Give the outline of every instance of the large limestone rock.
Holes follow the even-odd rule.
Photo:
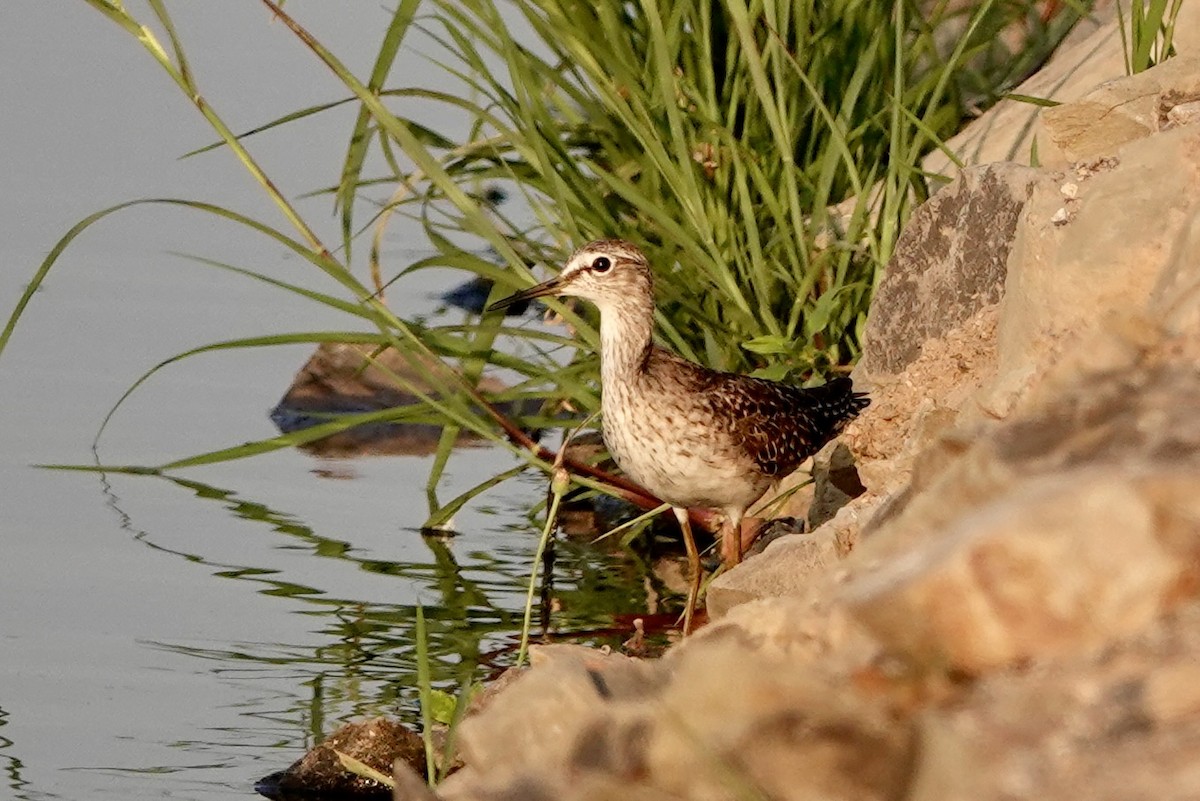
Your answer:
[[[1178,516],[1180,497],[1156,498],[1150,489],[1169,477],[1167,470],[1136,483],[1120,471],[1083,470],[1053,478],[1020,480],[1001,498],[963,516],[905,554],[877,562],[879,568],[852,581],[843,596],[870,630],[896,653],[917,664],[973,674],[1037,657],[1103,645],[1115,637],[1136,632],[1157,618],[1189,571],[1186,553],[1174,554],[1157,536],[1158,516]],[[1184,473],[1184,479],[1200,487],[1200,468]],[[870,542],[862,548],[863,559],[874,560],[877,552]]]
[[[438,788],[441,799],[687,799],[731,801],[747,796],[797,800],[819,798],[871,801],[889,799],[914,768],[914,723],[899,720],[889,706],[876,703],[870,691],[857,691],[840,676],[823,671],[802,671],[779,650],[750,649],[750,639],[727,630],[733,636],[709,636],[706,647],[685,649],[663,663],[638,669],[648,681],[639,688],[626,683],[627,666],[597,658],[584,674],[554,665],[535,669],[512,686],[485,715],[487,722],[467,721],[462,732],[468,765]]]
[[[1175,240],[1169,260],[1151,294],[1149,306],[1151,314],[1163,322],[1165,329],[1174,333],[1200,333],[1200,214],[1194,214]]]
[[[920,737],[923,753],[907,798],[911,801],[1005,801],[1016,798],[1037,798],[1043,801],[1187,801],[1200,797],[1200,639],[1200,606],[1192,604],[1165,618],[1137,636],[1118,641],[1110,649],[1083,657],[1032,665],[1027,671],[999,674],[980,681],[965,703],[937,707],[922,717]]]
[[[577,646],[542,646],[533,648],[533,669],[515,680],[489,703],[486,712],[468,718],[460,725],[459,738],[463,757],[468,765],[489,766],[493,783],[502,784],[509,775],[515,780],[532,765],[565,764],[577,746],[576,735],[602,717],[611,705],[624,701],[639,702],[654,691],[663,679],[655,665],[615,654],[604,654]]]
[[[1108,315],[1144,309],[1173,254],[1176,241],[1200,209],[1200,125],[1188,125],[1125,144],[1101,161],[1051,174],[1035,187],[1015,234],[997,335],[997,377],[980,398],[980,404],[993,416],[1004,416],[1049,365],[1106,322]]]
[[[770,658],[761,651],[750,652],[735,638],[719,638],[703,649],[690,649],[671,663],[673,679],[663,696],[646,747],[648,774],[665,777],[655,784],[672,797],[715,800],[745,797],[747,788],[754,788],[757,797],[780,799],[887,799],[911,772],[915,745],[910,721],[897,722],[890,709],[839,677],[812,670],[798,670],[791,660]]]
[[[1082,650],[1144,627],[1197,584],[1200,512],[1193,494],[1200,481],[1200,219],[1194,183],[1158,209],[1162,218],[1156,227],[1136,213],[1110,219],[1108,274],[1088,278],[1036,262],[1021,269],[1042,269],[1048,283],[1084,283],[1090,286],[1046,290],[1034,301],[1006,293],[1000,327],[1027,331],[1001,362],[1000,383],[1021,383],[1020,402],[1009,421],[962,423],[925,450],[908,489],[890,501],[847,565],[861,570],[843,595],[861,621],[898,653],[924,664],[975,672],[1055,652]],[[1200,171],[1186,160],[1195,157],[1196,130],[1170,134],[1158,154],[1195,183]],[[1053,259],[1073,258],[1057,248]],[[1087,250],[1082,234],[1073,245]],[[1146,311],[1117,312],[1126,305]],[[1122,250],[1142,256],[1121,259]]]

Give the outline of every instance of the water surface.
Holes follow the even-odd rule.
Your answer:
[[[38,469],[38,463],[151,464],[273,435],[267,415],[310,350],[299,346],[203,356],[166,368],[130,398],[92,450],[101,420],[122,393],[149,367],[191,347],[232,337],[348,326],[335,313],[175,255],[187,253],[223,260],[328,291],[334,287],[266,241],[214,220],[176,209],[140,208],[103,220],[67,251],[30,307],[0,366],[0,798],[247,798],[255,778],[284,766],[343,719],[386,712],[413,715],[413,617],[417,603],[427,608],[438,681],[450,687],[477,661],[476,678],[507,661],[536,538],[526,513],[544,494],[544,481],[534,474],[507,483],[457,515],[453,537],[427,538],[416,529],[426,514],[426,461],[412,456],[325,462],[295,451],[181,472],[174,480]],[[227,153],[177,158],[213,138],[197,114],[137,44],[84,3],[8,0],[0,6],[1,214],[5,256],[0,276],[0,311],[7,315],[39,261],[70,225],[100,208],[137,197],[176,196],[222,203],[281,226],[279,216]],[[341,94],[314,59],[256,3],[209,0],[171,5],[208,98],[238,130]],[[640,568],[594,548],[564,545],[554,575],[573,628],[601,626],[644,607]],[[353,112],[349,110],[251,140],[251,148],[291,198],[334,182]],[[292,0],[286,6],[362,75],[367,71],[388,17],[378,4]],[[475,449],[452,461],[439,495],[448,498],[515,463],[499,449]],[[398,314],[428,314],[458,276],[430,273],[388,295]],[[391,229],[386,257],[396,269],[424,248],[418,231],[397,225]],[[337,232],[326,198],[298,201],[332,242]],[[415,53],[402,69],[440,81]]]

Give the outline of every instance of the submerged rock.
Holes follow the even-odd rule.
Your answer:
[[[454,287],[440,296],[441,300],[452,306],[473,314],[482,314],[486,305],[494,283],[490,280],[479,276],[475,276],[467,281]],[[541,305],[534,301],[519,301],[504,310],[505,316],[520,316],[525,314],[532,304]]]
[[[331,421],[342,415],[376,411],[419,403],[418,397],[402,387],[395,376],[400,376],[423,392],[438,394],[425,375],[447,368],[420,354],[402,354],[391,348],[380,350],[374,345],[343,343],[322,343],[297,374],[284,396],[270,414],[272,420],[283,433],[297,431]],[[443,428],[440,424],[412,422],[377,422],[360,425],[304,445],[303,449],[320,456],[341,457],[360,455],[423,455],[433,453],[438,446]],[[519,415],[536,411],[535,405],[503,402],[496,405],[503,414]],[[496,379],[484,377],[477,387],[484,394],[502,391],[506,387]],[[476,435],[463,430],[457,441],[464,446],[480,440]]]
[[[392,775],[394,763],[398,761],[424,776],[425,752],[421,736],[397,722],[382,717],[366,721],[345,724],[285,770],[264,777],[256,785],[256,790],[266,797],[280,801],[293,801],[297,799],[388,799],[392,797],[391,790],[382,784],[351,772],[339,761],[338,752],[347,755],[386,775]]]

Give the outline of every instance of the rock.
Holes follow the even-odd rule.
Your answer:
[[[835,439],[815,455],[813,462],[814,492],[808,508],[807,520],[808,530],[814,530],[834,517],[839,510],[864,493],[866,488],[862,484],[853,455],[843,442]]]
[[[742,566],[719,575],[709,583],[705,596],[705,602],[710,621],[719,619],[735,606],[760,598],[801,594],[806,580],[811,580],[812,575],[822,573],[838,562],[841,556],[832,528],[809,534],[798,534],[783,537],[771,543],[762,553],[746,559]]]
[[[404,759],[398,759],[393,763],[392,778],[394,785],[392,793],[392,801],[438,801],[437,797],[430,788],[426,779],[415,771]]]
[[[940,337],[1000,299],[1004,287],[1008,254],[1017,220],[1040,173],[1014,164],[991,164],[967,170],[915,211],[900,238],[874,298],[866,327],[863,355],[854,377],[869,381],[878,374],[894,375],[916,359],[925,341]]]
[[[1200,121],[1200,100],[1191,100],[1187,98],[1168,97],[1166,105],[1167,109],[1164,121],[1164,128],[1177,126],[1194,124]]]
[[[1047,653],[1089,647],[1144,626],[1184,588],[1197,584],[1195,563],[1200,534],[1198,504],[1177,488],[1188,481],[1200,485],[1200,339],[1159,333],[1149,326],[1134,343],[1119,339],[1119,328],[1107,329],[1079,348],[1080,359],[1065,361],[1048,373],[1041,393],[1030,396],[1025,412],[963,440],[952,439],[948,455],[914,473],[913,491],[896,498],[869,524],[844,565],[851,575],[842,595],[857,617],[894,651],[922,664],[974,672]],[[1099,352],[1103,361],[1086,366]]]
[[[872,800],[889,798],[913,767],[913,724],[852,686],[840,686],[841,677],[802,668],[776,654],[748,650],[741,638],[715,637],[703,649],[685,649],[652,669],[659,677],[640,692],[614,692],[585,717],[561,713],[541,726],[531,726],[527,716],[541,717],[540,710],[515,706],[506,711],[497,705],[482,716],[498,733],[505,730],[526,746],[506,754],[512,760],[476,762],[443,782],[438,794],[446,801],[457,799],[545,798],[550,799],[736,799],[750,792],[778,799],[838,798]],[[525,700],[554,710],[562,696],[556,689],[561,673],[536,680],[545,693]],[[521,689],[517,683],[506,695]]]
[[[996,362],[996,330],[999,306],[995,304],[982,308],[966,321],[937,338],[932,338],[923,343],[919,356],[895,376],[870,375],[872,403],[847,429],[840,438],[857,458],[856,469],[869,494],[878,497],[890,497],[906,491],[915,465],[924,464],[946,447],[945,432],[952,430],[962,414],[975,412],[975,395],[993,378]],[[945,452],[945,458],[955,458],[955,454]]]
[[[1151,294],[1149,301],[1149,314],[1163,321],[1164,326],[1173,333],[1182,334],[1200,335],[1200,260],[1196,254],[1200,254],[1200,211],[1196,211],[1192,216],[1174,243],[1169,260]]]
[[[491,702],[529,670],[528,666],[518,667],[514,666],[505,670],[496,678],[487,682],[476,692],[472,692],[469,696],[467,707],[464,713],[465,718],[482,712],[489,706]],[[534,646],[530,654],[536,653],[541,646]]]
[[[923,545],[860,576],[846,586],[843,597],[859,620],[895,653],[933,669],[976,673],[1036,657],[1101,645],[1111,639],[1137,631],[1156,618],[1185,567],[1155,539],[1155,510],[1120,473],[1083,470],[1049,479],[1033,478],[1018,483],[1001,499],[970,512]]]
[[[916,459],[973,404],[972,397],[992,378],[996,368],[996,326],[1005,286],[1013,235],[1033,188],[1046,180],[1042,172],[1007,163],[969,169],[917,211],[903,233],[869,311],[862,359],[853,373],[857,385],[870,388],[872,403],[841,437],[856,457],[861,481],[872,495],[887,496],[904,490]]]
[[[1085,798],[1101,801],[1181,801],[1200,797],[1200,774],[1195,757],[1200,745],[1200,707],[1195,704],[1200,654],[1200,608],[1191,603],[1139,635],[1116,642],[1110,648],[1081,658],[1035,664],[1026,670],[999,674],[980,681],[966,697],[921,716],[921,755],[908,797],[909,801],[1005,801],[1016,798],[1068,801]]]
[[[1146,717],[1156,723],[1172,723],[1192,718],[1200,718],[1200,659],[1172,664],[1159,665],[1146,677],[1141,686],[1141,700]]]
[[[515,779],[532,765],[560,765],[565,763],[576,746],[576,732],[603,718],[612,704],[633,698],[636,702],[649,696],[661,681],[653,665],[614,653],[607,654],[578,646],[536,646],[531,649],[532,668],[513,680],[510,686],[491,700],[485,710],[460,722],[458,740],[464,762],[468,767],[446,781],[450,789],[473,783],[475,776],[471,769],[488,768],[488,781],[502,784]],[[456,797],[452,791],[444,798]]]
[[[837,571],[815,578],[798,593],[750,600],[730,609],[720,618],[683,641],[665,655],[665,663],[691,650],[704,651],[718,642],[727,640],[739,643],[742,648],[790,663],[797,669],[804,665],[819,665],[821,670],[830,675],[848,676],[874,660],[881,652],[879,644],[836,596],[841,577]]]
[[[269,415],[281,432],[287,433],[329,422],[337,416],[382,410],[417,403],[417,396],[402,384],[399,377],[415,386],[419,391],[439,395],[439,386],[429,377],[449,368],[422,354],[404,355],[392,348],[380,349],[373,345],[350,343],[322,343],[297,374],[288,390]],[[357,426],[301,446],[318,456],[335,457],[369,454],[394,454],[423,455],[435,452],[442,433],[442,425],[410,422],[403,423],[381,421]],[[484,393],[499,392],[506,387],[497,380],[486,376],[477,387]],[[496,407],[506,414],[520,414],[534,409],[507,403]],[[480,439],[470,432],[462,432],[458,440],[462,445]],[[454,384],[451,391],[460,391]]]
[[[760,554],[752,555],[736,568],[720,574],[709,583],[705,596],[706,606],[710,619],[720,619],[736,606],[759,598],[803,596],[816,578],[834,567],[853,547],[865,503],[844,506],[834,518],[812,532],[781,537],[768,545]]]
[[[978,401],[994,415],[1005,416],[1054,361],[1109,319],[1110,313],[1135,311],[1145,308],[1187,224],[1200,210],[1200,125],[1166,131],[1122,146],[1113,158],[1100,165],[1082,165],[1067,173],[1052,175],[1035,186],[1015,234],[997,332],[997,376]],[[1066,208],[1070,216],[1063,225],[1052,221],[1058,208]],[[1061,185],[1075,184],[1077,195],[1068,201],[1061,192]]]
[[[749,796],[777,799],[891,799],[910,771],[915,752],[911,724],[840,676],[827,674],[758,650],[748,650],[744,642],[726,636],[709,641],[708,647],[683,649],[671,663],[672,678],[662,694],[645,731],[645,781],[669,797],[696,799],[734,799]]]
[[[1152,322],[1141,317],[1101,329],[1046,372],[1036,392],[1029,393],[1023,415],[1002,423],[957,428],[942,435],[922,456],[908,491],[894,496],[868,524],[863,539],[880,539],[879,531],[899,515],[924,522],[910,529],[915,533],[946,524],[975,506],[998,498],[1021,477],[1044,475],[1084,465],[1110,465],[1141,469],[1156,465],[1157,454],[1190,454],[1200,446],[1200,432],[1191,416],[1196,410],[1198,340],[1192,336],[1157,333]],[[896,532],[882,539],[895,538],[899,550],[910,544]]]
[[[256,791],[270,798],[319,797],[364,798],[379,799],[391,797],[391,792],[383,785],[350,772],[340,763],[337,753],[343,753],[386,775],[393,775],[393,764],[398,761],[423,775],[425,768],[425,751],[421,736],[397,722],[382,717],[371,720],[345,724],[285,770],[265,777],[256,784]]]
[[[1047,99],[1060,103],[1072,103],[1102,84],[1125,77],[1125,47],[1114,3],[1098,3],[1092,14],[1076,26],[1081,35],[1072,34],[1041,69],[1014,89],[1012,95]],[[1030,164],[1035,151],[1042,164],[1043,137],[1039,135],[1038,123],[1043,107],[1014,99],[1003,99],[945,143],[946,149],[967,166],[1007,161]],[[1183,2],[1174,31],[1175,52],[1185,56],[1200,53],[1200,4]],[[954,177],[960,168],[939,148],[923,158],[922,167],[928,174]]]
[[[1077,100],[1044,110],[1040,115],[1038,136],[1040,162],[1045,167],[1064,168],[1074,163],[1092,161],[1113,155],[1121,145],[1182,124],[1189,118],[1188,106],[1200,100],[1200,51],[1170,59],[1139,74],[1118,80],[1106,81]]]
[[[1124,75],[1124,49],[1114,3],[1098,9],[1092,21],[1084,19],[1076,26],[1081,32],[1090,29],[1087,34],[1069,37],[1040,70],[1011,91],[1014,95],[1047,99],[1058,102],[1071,102],[1101,83]],[[1014,99],[1002,99],[944,144],[966,166],[1002,162],[1030,163],[1035,141],[1033,132],[1041,107]],[[958,166],[941,150],[933,150],[921,163],[929,174],[952,177],[958,173]]]

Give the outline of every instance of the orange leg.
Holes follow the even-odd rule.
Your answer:
[[[692,532],[686,508],[672,507],[681,528],[691,573],[691,581],[683,624],[683,633],[686,637],[691,631],[692,621],[698,600],[702,577],[702,571],[699,553]]]
[[[744,511],[738,510],[732,512],[727,510],[727,519],[722,528],[720,540],[722,559],[725,564],[733,566],[741,562],[745,544],[750,544],[743,541],[742,518]]]

